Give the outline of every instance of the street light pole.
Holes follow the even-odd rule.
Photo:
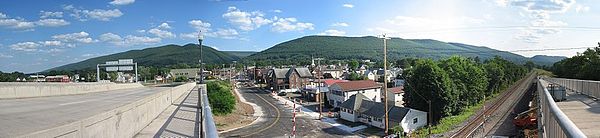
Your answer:
[[[204,67],[202,63],[203,63],[203,52],[202,48],[203,50],[202,42],[204,38],[203,37],[202,31],[199,31],[198,38],[200,50],[200,60],[199,58],[200,66],[200,78],[199,83],[202,84],[203,82],[204,77],[203,76]]]

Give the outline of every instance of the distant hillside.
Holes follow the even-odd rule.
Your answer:
[[[236,56],[240,58],[243,58],[251,55],[256,53],[258,52],[252,51],[222,51],[224,52],[234,56]]]
[[[560,56],[553,56],[541,55],[537,55],[532,57],[531,56],[531,60],[536,63],[539,63],[541,65],[551,66],[555,63],[568,57]]]
[[[341,60],[350,59],[361,59],[382,60],[383,40],[372,36],[360,37],[319,36],[308,36],[281,43],[263,51],[247,57],[243,59],[280,63],[285,63],[291,61],[295,62],[309,60],[311,56],[318,57],[323,57],[329,59],[337,59]],[[388,41],[388,59],[393,60],[409,57],[422,58],[430,58],[437,59],[451,56],[452,55],[458,55],[470,57],[478,57],[482,60],[488,59],[497,55],[514,62],[519,63],[523,63],[529,59],[523,56],[508,52],[493,49],[485,47],[456,43],[448,43],[440,41],[428,39],[411,39],[393,38]]]
[[[168,45],[156,47],[148,48],[140,50],[132,50],[124,52],[108,55],[93,58],[85,60],[80,62],[69,64],[62,66],[50,69],[48,70],[70,70],[91,69],[95,69],[96,65],[102,63],[109,61],[120,59],[132,59],[140,65],[145,66],[163,66],[172,65],[180,63],[193,64],[197,64],[199,60],[200,50],[196,44],[188,44],[183,46],[175,45]],[[210,47],[204,46],[203,48],[204,58],[205,62],[210,64],[213,63],[228,63],[232,61],[239,60],[240,58],[214,49]]]

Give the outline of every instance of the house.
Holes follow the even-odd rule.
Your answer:
[[[347,101],[343,102],[340,106],[340,118],[348,121],[355,122],[360,122],[376,127],[381,128],[385,128],[385,121],[384,123],[385,115],[384,104],[379,102],[372,101],[367,97],[361,94],[357,94],[350,97]],[[421,127],[425,126],[427,123],[427,112],[425,112],[409,108],[388,105],[388,122],[390,126],[387,128],[391,128],[397,126],[401,126],[406,133],[412,132]]]
[[[272,89],[275,90],[279,90],[288,88],[288,84],[286,82],[286,75],[290,68],[284,68],[282,69],[273,69],[269,70],[267,80],[267,82]]]
[[[388,101],[393,102],[395,106],[402,107],[404,107],[404,103],[403,99],[404,91],[402,86],[398,87],[389,88],[387,89],[388,95],[387,94]]]
[[[376,75],[375,74],[377,70],[370,71],[369,69],[369,71],[365,71],[364,77],[365,76],[366,76],[368,80],[376,81],[377,79]]]
[[[308,85],[310,80],[313,76],[309,69],[307,68],[290,68],[286,74],[287,81],[288,79],[289,88],[294,89],[301,89]]]
[[[312,74],[308,68],[299,68],[291,67],[293,68],[273,69],[269,70],[267,80],[268,85],[274,90],[289,89],[302,89],[308,85],[311,78],[313,77]]]
[[[350,98],[350,96],[360,93],[367,97],[368,98],[374,101],[379,102],[381,98],[381,88],[382,86],[373,81],[369,80],[360,80],[362,81],[357,81],[339,82],[335,83],[330,86],[329,87],[329,91],[326,95],[329,102],[332,106],[337,108],[343,102]]]

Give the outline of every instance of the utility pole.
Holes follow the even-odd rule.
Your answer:
[[[318,90],[318,95],[319,101],[318,99],[319,105],[319,119],[322,119],[323,102],[323,95],[321,91],[322,83],[321,76],[322,78],[322,70],[321,66],[320,61],[324,59],[322,58],[318,58],[315,60],[318,60],[317,67],[319,68],[318,79],[318,85],[317,92]]]
[[[201,87],[198,87],[197,94],[198,92],[198,102],[197,106],[198,106],[197,110],[202,110],[202,114],[201,112],[200,117],[199,127],[200,137],[204,137],[204,112],[202,109],[202,99]],[[199,31],[198,35],[198,39],[200,50],[200,57],[199,61],[200,65],[200,79],[198,83],[202,84],[203,82],[203,74],[202,55],[202,46],[203,36],[201,31]]]
[[[383,60],[384,72],[383,74],[384,78],[383,99],[385,100],[384,103],[385,109],[384,107],[385,113],[385,135],[387,136],[388,134],[389,124],[388,120],[389,116],[388,102],[387,95],[388,95],[387,90],[388,77],[387,76],[387,39],[386,34],[383,34],[383,45],[384,43],[383,50],[384,56]]]

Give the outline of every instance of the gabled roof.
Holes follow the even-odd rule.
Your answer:
[[[380,118],[384,118],[385,116],[384,104],[383,103],[365,100],[363,100],[360,108],[361,110],[366,109],[365,111],[360,111],[360,113],[365,115]],[[388,105],[388,109],[389,116],[387,117],[391,120],[399,122],[402,121],[402,120],[411,109],[409,108],[400,107],[391,105]]]
[[[334,84],[334,83],[341,82],[346,82],[349,80],[345,80],[331,79],[328,79],[324,80],[324,82],[326,86],[330,86]]]
[[[357,81],[339,82],[332,84],[338,86],[345,92],[359,90],[372,89],[381,88],[382,86],[371,80],[360,80],[362,81]]]
[[[350,98],[342,103],[340,106],[343,108],[354,110],[358,110],[361,106],[362,101],[366,100],[370,100],[367,97],[359,93],[351,96],[350,97]]]
[[[312,77],[312,74],[308,68],[295,68],[295,69],[298,73],[300,77],[305,78]]]
[[[288,68],[285,68],[281,69],[274,69],[272,70],[273,76],[274,74],[276,78],[279,79],[285,79],[286,77],[287,72],[291,69]]]
[[[399,86],[399,87],[388,88],[388,91],[393,93],[396,94],[404,93],[404,90],[403,92],[404,87],[403,86]]]

